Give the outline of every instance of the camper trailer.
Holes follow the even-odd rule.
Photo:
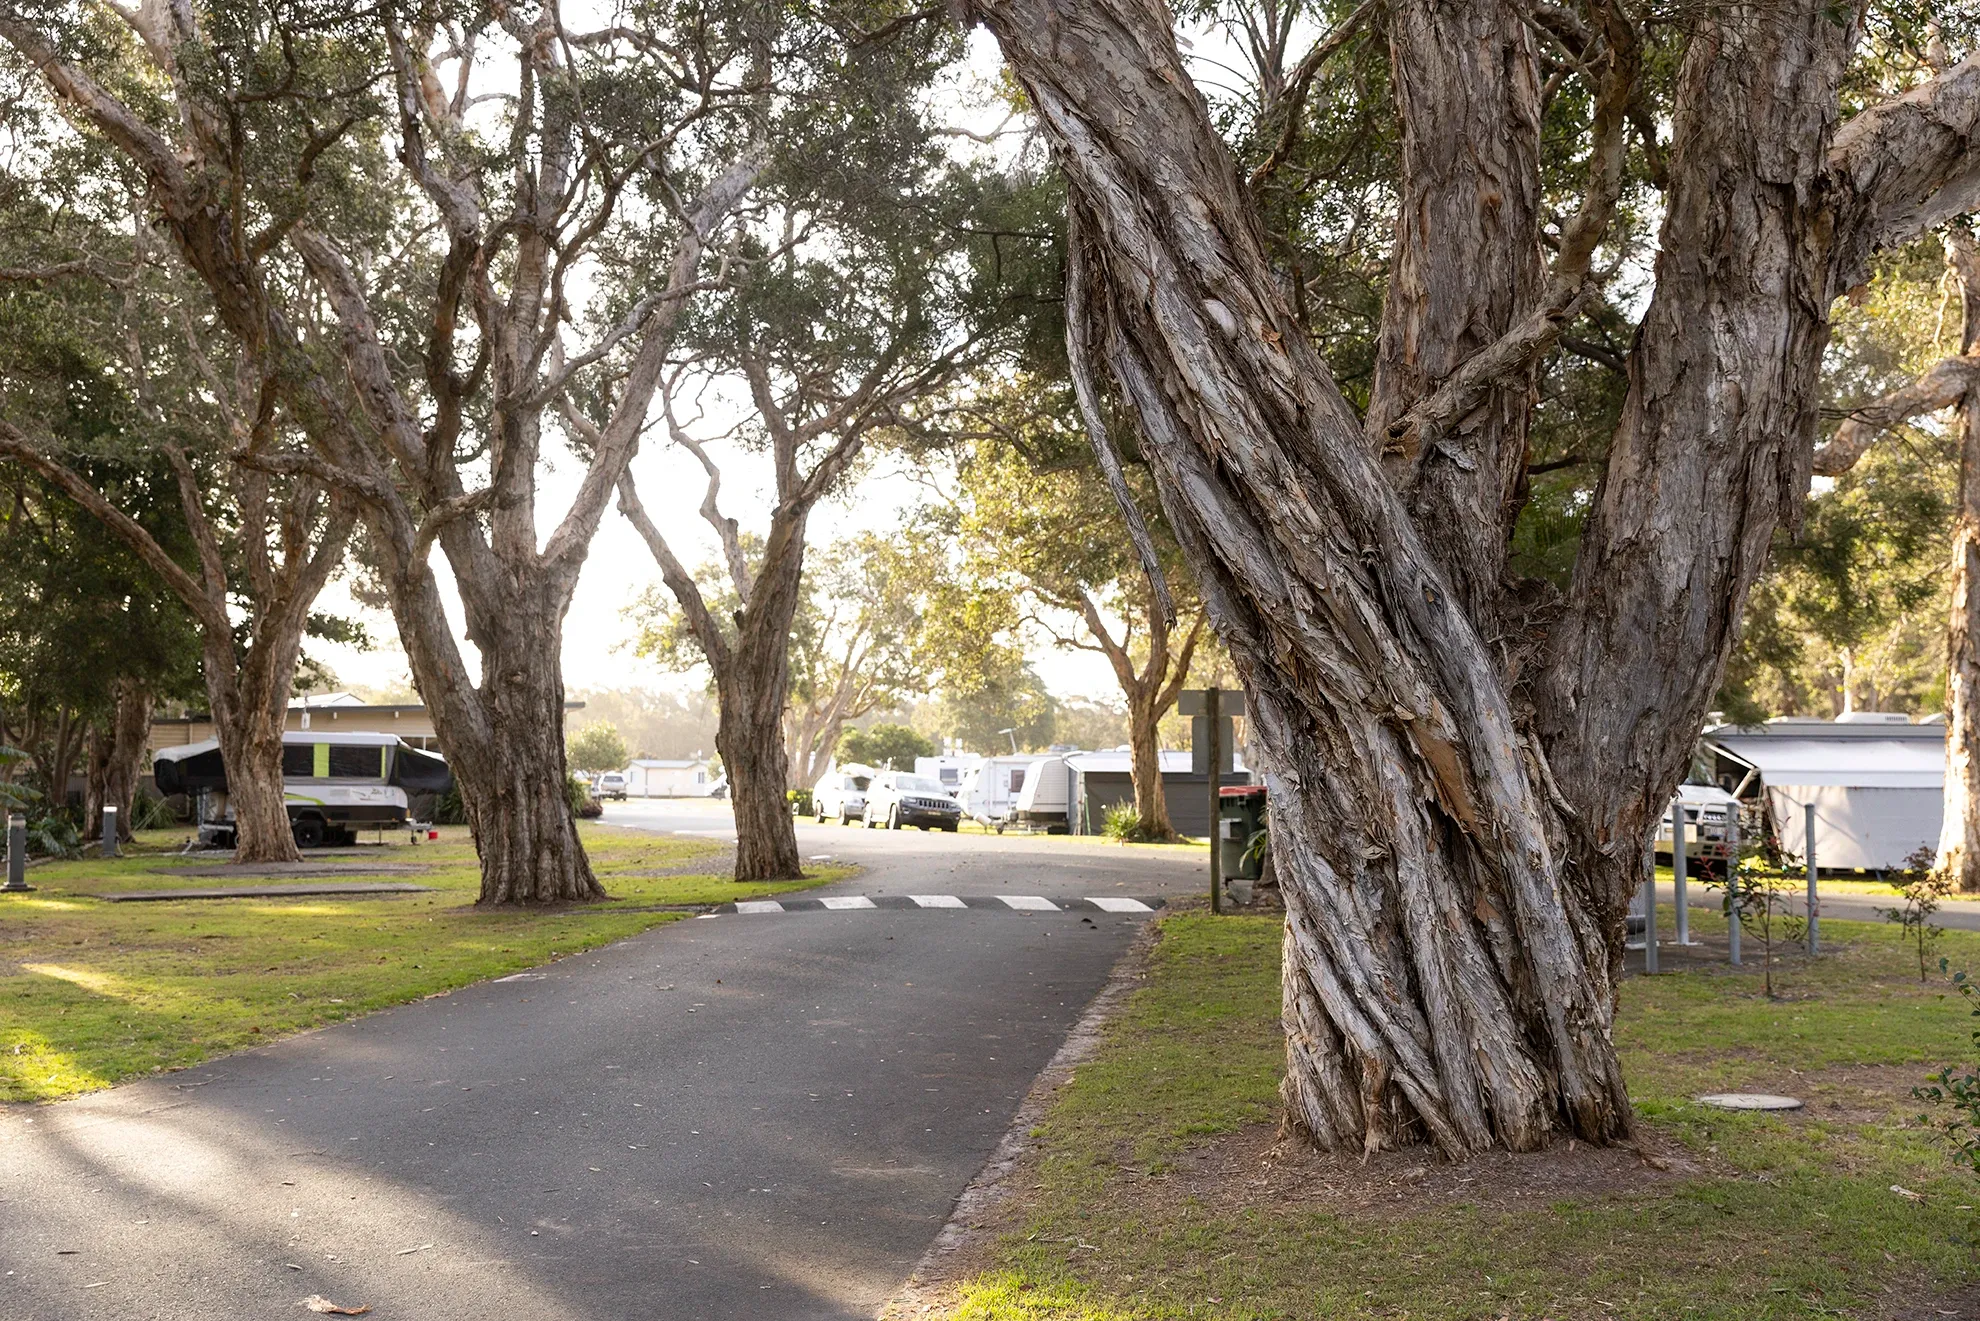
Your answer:
[[[1043,754],[986,757],[963,774],[958,796],[966,814],[978,823],[1000,832],[1013,821],[1019,799],[1032,777],[1033,768],[1048,758]]]
[[[1027,770],[1023,786],[1011,816],[1016,824],[1050,833],[1067,833],[1070,828],[1069,812],[1072,801],[1073,773],[1065,756],[1053,755],[1040,758]]]
[[[407,829],[411,824],[411,794],[436,795],[452,786],[451,772],[440,754],[414,748],[395,735],[375,733],[328,733],[303,730],[284,733],[283,764],[285,802],[298,847],[354,843],[357,830]],[[162,795],[185,794],[193,801],[201,845],[229,849],[235,844],[234,814],[228,800],[226,771],[216,739],[155,752],[153,774]]]

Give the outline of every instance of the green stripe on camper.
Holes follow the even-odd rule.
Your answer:
[[[328,778],[330,773],[329,768],[329,745],[325,743],[315,743],[313,747],[313,761],[312,778]]]

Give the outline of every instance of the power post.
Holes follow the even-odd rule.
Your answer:
[[[1805,839],[1807,926],[1807,950],[1811,956],[1819,954],[1819,918],[1818,873],[1815,838],[1816,810],[1813,802],[1804,805],[1805,821]]]

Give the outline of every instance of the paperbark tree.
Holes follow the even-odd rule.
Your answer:
[[[272,490],[266,475],[238,468],[231,512],[239,538],[232,545],[208,510],[208,490],[184,452],[170,448],[180,501],[198,553],[197,575],[182,567],[148,530],[71,468],[57,461],[6,422],[0,422],[0,456],[36,471],[96,519],[156,573],[199,622],[207,698],[228,776],[228,796],[236,822],[236,859],[243,861],[293,861],[299,857],[287,812],[283,786],[282,743],[292,682],[313,603],[342,560],[356,514],[349,499],[325,495],[313,482],[296,480],[286,492]],[[128,767],[127,714],[120,695],[113,740],[125,749],[119,765]],[[246,612],[239,640],[230,606],[237,600]],[[229,574],[230,559],[246,566],[238,585]],[[149,709],[137,734],[139,754],[149,725]]]
[[[803,874],[785,791],[791,774],[782,730],[790,691],[790,636],[801,600],[806,528],[811,513],[859,455],[871,434],[937,385],[951,366],[947,355],[901,366],[903,344],[893,344],[849,387],[823,376],[795,375],[782,391],[773,381],[770,363],[747,343],[739,347],[757,418],[770,438],[775,499],[768,532],[755,556],[746,552],[739,523],[719,510],[721,471],[706,446],[678,423],[668,403],[668,422],[675,442],[696,457],[708,477],[701,513],[719,538],[734,607],[721,619],[645,509],[630,473],[619,478],[620,507],[650,549],[714,680],[720,714],[716,742],[730,787],[738,839],[736,881],[796,878]]]
[[[33,64],[70,117],[121,153],[144,178],[157,224],[208,288],[221,321],[265,370],[310,449],[253,454],[266,471],[307,475],[357,499],[411,668],[451,761],[481,860],[481,903],[555,902],[603,896],[579,841],[565,791],[560,629],[594,531],[638,441],[680,309],[703,282],[703,252],[755,180],[761,160],[752,113],[770,48],[756,11],[640,10],[624,24],[589,32],[567,28],[557,5],[481,10],[455,25],[418,6],[364,12],[300,1],[261,9],[157,3],[119,10],[135,41],[71,40],[74,24],[49,24],[45,7],[0,3],[0,38]],[[538,532],[538,466],[577,392],[596,416],[564,437],[585,468],[573,503],[546,537]],[[430,554],[437,544],[451,569],[481,669],[477,683],[448,624]],[[112,90],[132,72],[171,108],[152,119]],[[506,147],[482,133],[475,106],[499,101]],[[382,138],[404,168],[373,192]],[[605,292],[590,310],[574,307],[574,287],[591,279]],[[376,218],[410,213],[411,234]]]
[[[630,475],[620,480],[620,507],[643,535],[712,673],[721,711],[717,739],[736,817],[738,881],[797,877],[802,871],[785,792],[792,776],[782,729],[790,693],[790,636],[801,598],[808,523],[816,506],[852,475],[874,438],[900,430],[955,373],[986,354],[996,318],[979,315],[987,290],[998,291],[997,258],[976,223],[991,187],[948,160],[940,127],[930,116],[929,84],[957,50],[955,37],[920,11],[902,9],[887,37],[855,40],[844,77],[815,88],[802,116],[782,121],[762,184],[763,224],[734,254],[727,290],[703,300],[681,338],[680,367],[664,386],[669,434],[707,475],[701,513],[720,544],[736,609],[720,618],[643,507]],[[727,435],[768,456],[772,503],[757,557],[745,556],[740,523],[719,504],[723,472],[709,443],[680,419],[690,398],[719,381],[747,392],[747,422]]]
[[[1002,405],[1004,426],[980,426],[987,434],[1019,439],[978,441],[959,462],[957,536],[967,550],[960,575],[978,592],[1002,592],[1026,604],[1030,624],[1063,648],[1091,651],[1105,657],[1126,702],[1134,805],[1142,831],[1158,840],[1173,837],[1160,768],[1160,723],[1181,696],[1205,622],[1202,604],[1191,592],[1178,603],[1169,593],[1169,579],[1179,567],[1173,541],[1159,525],[1124,538],[1093,535],[1116,517],[1116,499],[1105,471],[1110,467],[1124,497],[1139,511],[1140,505],[1109,443],[1100,447],[1097,467],[1073,424],[1056,415],[1048,393],[1014,389],[980,393],[971,406],[979,416]],[[1064,628],[1065,615],[1077,619],[1084,630]],[[1137,541],[1155,563],[1153,573],[1138,551]]]
[[[1394,276],[1426,296],[1392,298],[1384,311],[1385,388],[1365,427],[1289,310],[1244,188],[1154,0],[969,0],[962,12],[990,27],[1067,175],[1073,224],[1070,327],[1138,420],[1167,516],[1246,686],[1272,804],[1275,860],[1286,892],[1286,1099],[1293,1121],[1323,1145],[1371,1148],[1422,1137],[1455,1157],[1493,1146],[1533,1149],[1559,1134],[1615,1142],[1632,1126],[1611,1032],[1626,910],[1643,876],[1644,839],[1683,771],[1777,520],[1791,516],[1807,483],[1826,313],[1874,251],[1969,207],[1980,188],[1980,61],[1970,60],[1838,125],[1859,15],[1816,0],[1687,9],[1655,284],[1628,359],[1630,389],[1567,591],[1540,613],[1502,571],[1522,473],[1521,381],[1559,334],[1614,206],[1624,125],[1641,80],[1631,16],[1613,5],[1592,9],[1577,76],[1591,84],[1583,200],[1538,261],[1539,216],[1528,217],[1538,126],[1524,105],[1535,56],[1523,13],[1494,3],[1390,5],[1392,63],[1436,71],[1396,92],[1405,143]],[[1432,314],[1448,304],[1468,309],[1457,325]]]
[[[807,572],[806,592],[792,631],[792,679],[784,726],[791,789],[811,789],[829,767],[849,723],[896,704],[918,688],[921,674],[917,653],[920,620],[919,591],[924,570],[915,545],[867,533],[827,548]]]
[[[1953,580],[1947,636],[1947,738],[1944,811],[1936,866],[1951,875],[1960,890],[1980,893],[1980,602],[1975,599],[1980,590],[1980,245],[1964,222],[1947,229],[1947,265],[1961,297],[1963,319],[1959,353],[1945,358],[1910,385],[1849,415],[1829,442],[1815,451],[1814,471],[1836,477],[1852,469],[1878,435],[1924,414],[1952,410],[1958,439],[1959,479],[1952,557]]]
[[[35,440],[0,420],[0,457],[30,469],[67,496],[157,575],[197,622],[207,702],[227,773],[240,861],[288,861],[299,857],[286,808],[282,766],[282,739],[294,676],[317,596],[342,563],[355,519],[355,504],[307,477],[275,478],[227,455],[251,456],[274,445],[279,427],[267,386],[243,356],[221,371],[193,318],[171,308],[189,292],[153,263],[141,239],[129,274],[96,298],[74,299],[73,312],[100,311],[94,333],[124,349],[114,377],[130,429],[118,443],[164,454],[172,476],[170,492],[198,568],[189,571],[144,521],[148,511],[130,506],[67,459],[53,443]],[[151,717],[143,685],[119,682],[108,720],[92,734],[88,825],[94,833],[105,793],[121,806],[125,824]],[[78,271],[65,278],[78,285],[90,277]]]

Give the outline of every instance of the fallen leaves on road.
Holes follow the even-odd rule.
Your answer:
[[[395,1255],[408,1255],[432,1248],[435,1245],[431,1242],[404,1249],[398,1250]]]
[[[337,1304],[318,1295],[311,1295],[302,1301],[302,1305],[312,1312],[320,1314],[359,1315],[368,1314],[371,1310],[368,1304],[360,1304],[354,1307],[348,1307]]]

